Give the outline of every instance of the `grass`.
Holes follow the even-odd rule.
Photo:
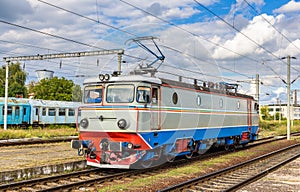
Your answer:
[[[238,151],[240,152],[225,155],[218,158],[209,159],[209,160],[192,163],[189,165],[183,167],[179,167],[175,169],[150,176],[145,178],[135,179],[126,183],[113,183],[112,185],[103,187],[98,189],[98,192],[115,191],[128,191],[126,190],[134,191],[134,189],[140,190],[141,189],[146,186],[149,186],[153,184],[153,183],[157,183],[162,182],[171,178],[177,178],[188,177],[193,175],[197,175],[200,173],[204,173],[208,170],[212,170],[215,166],[219,165],[228,164],[233,161],[237,158],[242,157],[248,157],[249,155],[249,151]]]
[[[41,128],[41,127],[33,129],[33,128],[26,129],[14,128],[9,128],[6,130],[0,129],[0,139],[10,139],[29,138],[50,138],[54,137],[71,136],[76,136],[79,134],[78,133],[75,128],[68,127],[64,127],[60,126],[61,127],[53,127]]]
[[[282,122],[271,120],[273,121],[265,120],[260,120],[259,127],[260,127],[260,131],[259,135],[262,137],[270,136],[274,136],[283,135],[287,133],[287,121],[285,120],[280,121]],[[294,120],[291,124],[291,133],[300,131],[300,121],[298,120]]]

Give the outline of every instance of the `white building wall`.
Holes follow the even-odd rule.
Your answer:
[[[272,117],[273,116],[277,113],[282,114],[282,117],[287,118],[287,105],[268,105],[269,113]],[[291,104],[291,111],[290,109],[291,116],[290,114],[291,120],[300,120],[300,106],[292,106]]]

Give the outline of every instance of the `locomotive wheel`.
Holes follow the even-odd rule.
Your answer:
[[[175,160],[175,156],[169,153],[165,155],[165,158],[167,162],[173,162]]]
[[[185,156],[187,159],[191,159],[194,153],[195,152],[190,152],[190,153],[185,155]]]
[[[228,151],[230,150],[230,145],[225,145],[224,148],[227,152]]]
[[[141,161],[141,164],[142,168],[146,168],[144,169],[149,168],[152,166],[153,162],[153,160],[147,160],[145,161]]]
[[[224,147],[226,151],[234,151],[235,149],[235,145],[225,145],[225,147]]]

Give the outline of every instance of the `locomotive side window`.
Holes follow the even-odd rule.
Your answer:
[[[219,107],[222,108],[223,108],[223,101],[222,97],[219,101]]]
[[[175,104],[176,105],[178,101],[178,94],[175,92],[174,91],[172,98],[173,104]]]
[[[137,90],[137,99],[136,97],[137,102],[144,103],[148,103],[150,100],[150,87],[138,87]]]
[[[153,88],[152,91],[152,95],[151,99],[152,97],[152,102],[153,104],[157,104],[158,98],[158,89],[157,88]]]
[[[237,109],[240,109],[240,101],[237,101]]]
[[[133,102],[134,98],[134,86],[132,85],[110,85],[107,87],[106,100],[109,103],[124,103]]]
[[[200,106],[201,104],[201,96],[199,95],[198,94],[197,98],[196,102],[197,100],[197,105]]]
[[[254,108],[257,112],[258,114],[259,112],[259,105],[260,104],[256,103],[254,104]]]
[[[101,103],[102,101],[102,86],[87,86],[89,87],[85,87],[84,94],[84,103]]]

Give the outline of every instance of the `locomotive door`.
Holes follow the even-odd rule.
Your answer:
[[[157,87],[152,87],[151,98],[151,124],[150,122],[151,129],[155,130],[160,129],[160,99],[159,88]]]
[[[247,108],[248,110],[247,115],[248,113],[247,117],[248,115],[247,119],[248,127],[248,131],[251,132],[252,126],[252,101],[251,100],[247,100]]]

